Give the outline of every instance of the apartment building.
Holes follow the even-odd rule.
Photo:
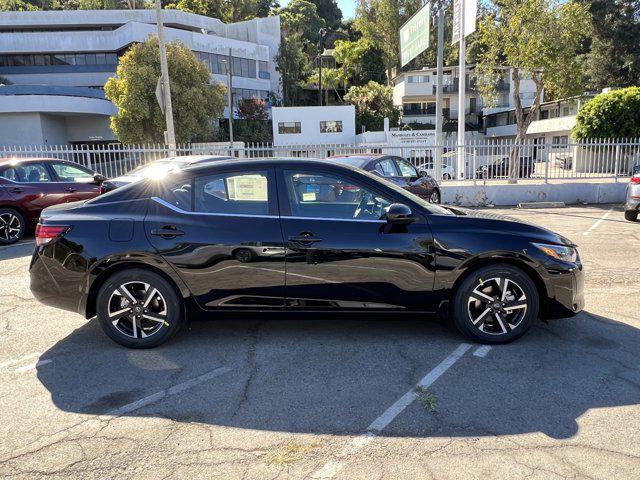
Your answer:
[[[435,125],[436,115],[437,68],[425,68],[402,73],[395,78],[393,96],[395,105],[402,110],[402,120],[403,124],[418,123]],[[468,66],[466,77],[465,119],[468,124],[480,128],[484,111],[490,103],[479,94],[477,87],[477,80],[474,66]],[[457,122],[458,116],[459,71],[458,67],[448,67],[444,69],[443,82],[443,114],[445,122],[452,121]],[[511,70],[505,67],[504,74],[497,85],[497,98],[492,107],[492,111],[513,108],[513,86],[511,80]],[[535,83],[529,78],[522,78],[520,85],[520,96],[524,105],[532,105],[536,90]]]

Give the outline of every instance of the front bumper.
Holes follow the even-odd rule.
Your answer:
[[[549,319],[565,318],[574,316],[583,310],[585,306],[584,287],[584,270],[582,264],[578,263],[575,267],[570,269],[546,268],[548,296],[544,303],[540,318]]]

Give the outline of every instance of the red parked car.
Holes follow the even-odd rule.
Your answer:
[[[0,244],[11,244],[23,237],[26,232],[34,228],[43,209],[57,204],[94,198],[101,193],[101,184],[106,178],[80,165],[62,160],[45,158],[8,158],[0,160]]]

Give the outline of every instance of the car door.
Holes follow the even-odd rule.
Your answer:
[[[100,185],[94,181],[94,172],[93,172],[79,165],[76,165],[70,162],[54,161],[48,163],[55,180],[65,195],[64,201],[68,202],[92,199],[100,194]]]
[[[426,218],[416,212],[416,222],[407,226],[389,225],[385,219],[385,210],[396,200],[379,185],[364,183],[362,179],[343,173],[336,174],[320,167],[299,167],[293,166],[278,168],[278,187],[283,233],[286,245],[286,305],[291,308],[312,309],[396,309],[431,310],[434,275],[433,239]]]
[[[424,199],[429,200],[434,189],[434,185],[430,181],[430,177],[427,175],[421,176],[413,165],[401,157],[393,157],[400,177],[404,182],[403,188],[412,193]]]
[[[3,177],[9,180],[5,188],[8,193],[15,202],[27,215],[32,221],[37,218],[42,210],[47,207],[64,202],[64,194],[53,180],[51,173],[44,162],[34,162],[30,161],[15,164],[8,167],[2,173]]]
[[[159,196],[152,199],[144,224],[148,239],[162,257],[172,265],[189,288],[197,304],[203,308],[251,309],[282,308],[284,303],[285,261],[283,240],[278,210],[273,169],[259,169],[254,171],[231,170],[199,175],[192,179],[180,179],[163,189]]]

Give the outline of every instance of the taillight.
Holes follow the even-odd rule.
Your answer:
[[[103,183],[99,188],[99,194],[101,195],[107,192],[107,189],[105,185]]]
[[[35,241],[37,246],[44,245],[59,237],[63,235],[70,230],[70,226],[62,226],[44,225],[38,224],[36,228],[35,237]]]
[[[635,184],[640,184],[640,175],[635,175],[630,179],[630,183]]]

